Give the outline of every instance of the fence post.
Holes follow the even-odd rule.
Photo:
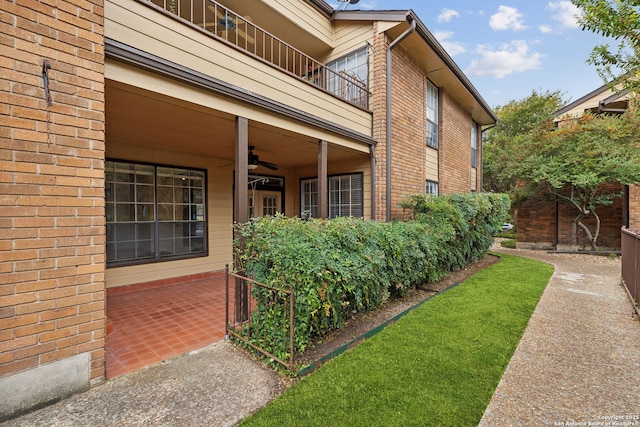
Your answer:
[[[227,263],[225,266],[225,339],[229,339],[228,327],[229,329],[229,266]]]
[[[291,288],[290,299],[290,340],[290,368],[289,366],[290,371],[293,371],[294,366],[294,333],[295,329],[294,324],[294,320],[295,308],[294,310],[295,298],[294,290],[295,289]]]

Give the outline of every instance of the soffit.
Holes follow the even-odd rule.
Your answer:
[[[196,156],[226,160],[229,167],[233,169],[235,146],[235,116],[202,106],[107,79],[105,87],[105,107],[107,154],[110,141],[161,150],[186,153]],[[318,153],[317,140],[297,133],[254,121],[249,122],[249,144],[255,146],[260,159],[278,164],[280,169],[291,169],[317,165]],[[352,160],[354,155],[362,156],[346,148],[331,144],[328,155],[329,162],[340,162]],[[263,173],[269,170],[259,168],[255,173]]]

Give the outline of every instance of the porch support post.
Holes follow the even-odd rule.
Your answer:
[[[243,117],[236,117],[235,154],[235,187],[234,202],[235,210],[234,221],[237,223],[243,223],[248,221],[248,146],[248,119]]]
[[[244,223],[248,221],[248,119],[243,117],[236,117],[235,152],[235,180],[234,203],[235,210],[234,217],[234,223]],[[235,322],[240,323],[249,320],[249,285],[242,279],[236,277],[235,284]],[[238,259],[234,260],[237,273],[244,276],[245,272],[241,270]],[[244,242],[240,242],[240,246],[244,246]]]
[[[319,140],[318,161],[318,214],[320,218],[324,219],[328,218],[328,159],[327,161],[328,153],[328,143],[324,140]]]

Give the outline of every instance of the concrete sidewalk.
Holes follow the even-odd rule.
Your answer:
[[[223,340],[201,349],[121,376],[83,393],[77,394],[55,404],[5,422],[2,426],[70,426],[77,427],[166,426],[234,426],[243,418],[265,405],[281,392],[282,386],[276,373],[256,361],[227,341]]]
[[[554,265],[555,271],[541,299],[480,423],[484,427],[507,426],[616,426],[640,426],[640,325],[621,282],[620,260],[597,256],[558,254],[525,250],[510,250],[501,248],[496,251],[537,259]]]

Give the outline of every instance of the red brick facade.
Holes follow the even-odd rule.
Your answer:
[[[372,77],[371,85],[377,89],[371,93],[370,106],[373,112],[373,128],[372,136],[378,143],[375,148],[375,157],[376,161],[375,166],[376,191],[375,200],[373,199],[375,216],[376,220],[384,220],[386,215],[386,149],[385,145],[386,131],[386,52],[388,44],[384,33],[380,34],[378,32],[377,24],[374,24],[374,34],[373,53],[371,57]]]
[[[468,193],[472,190],[471,185],[471,135],[472,121],[468,112],[464,110],[458,102],[446,92],[440,90],[440,147],[439,152],[440,190],[441,194]],[[477,165],[481,165],[482,160],[479,155]],[[478,169],[478,177],[481,176],[481,169]],[[478,147],[481,141],[478,137]],[[480,188],[479,184],[476,188]]]
[[[629,186],[629,229],[637,233],[640,233],[640,185]]]
[[[584,231],[573,222],[578,214],[578,209],[562,199],[557,201],[541,196],[534,199],[530,199],[517,208],[516,221],[518,232],[518,247],[551,248],[556,248],[560,250],[575,249],[591,249],[590,244]],[[600,248],[619,249],[621,244],[620,235],[620,229],[623,222],[623,198],[617,198],[612,205],[597,207],[597,212],[601,220],[600,231],[597,243]],[[595,218],[590,217],[583,220],[592,232],[595,230]],[[609,191],[622,191],[622,186],[613,186]]]
[[[402,216],[402,209],[396,205],[408,194],[425,193],[426,167],[426,93],[427,77],[425,72],[403,48],[397,47],[392,51],[393,69],[392,94],[392,217]],[[471,129],[473,122],[469,114],[448,92],[439,88],[439,135],[438,168],[440,194],[465,193],[481,188],[481,168],[478,169],[476,188],[471,187]],[[376,89],[373,96],[372,108],[374,112],[374,137],[378,142],[375,153],[378,167],[376,171],[378,186],[376,218],[380,220],[385,219],[386,187],[386,120],[386,99],[384,95],[386,86],[386,64],[380,58],[386,58],[386,43],[383,35],[378,35],[374,47],[374,82]],[[478,165],[481,165],[480,146],[480,138],[478,138]]]
[[[104,190],[104,79],[103,0],[76,0],[63,2],[41,1],[14,2],[3,1],[0,16],[0,115],[0,172],[0,321],[0,377],[23,372],[77,355],[89,354],[91,382],[101,382],[104,376],[105,273]],[[43,62],[47,60],[51,67],[47,72],[52,103],[48,109],[43,86]]]

